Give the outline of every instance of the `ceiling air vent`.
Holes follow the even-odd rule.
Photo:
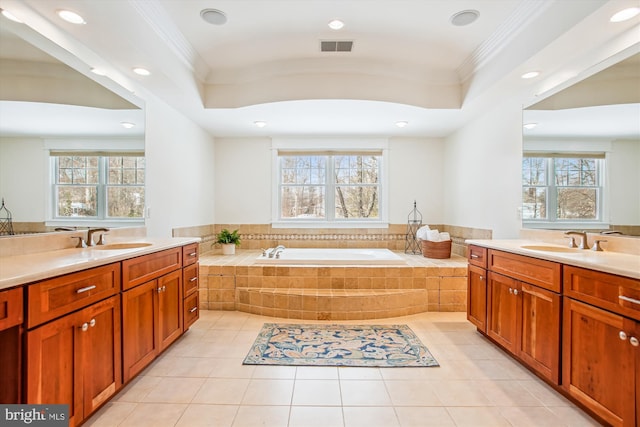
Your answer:
[[[320,44],[321,52],[351,52],[353,45],[353,41],[321,41]]]

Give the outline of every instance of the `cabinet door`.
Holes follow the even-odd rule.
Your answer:
[[[83,310],[83,319],[89,326],[88,330],[82,333],[83,380],[84,405],[85,415],[93,412],[119,389],[122,383],[121,337],[120,320],[120,297],[113,297]]]
[[[132,378],[153,360],[158,353],[158,335],[157,331],[158,317],[157,297],[158,289],[158,280],[153,280],[122,293],[122,324],[123,372],[123,381],[126,382]]]
[[[517,350],[518,331],[520,327],[518,313],[520,309],[518,294],[519,292],[519,282],[511,278],[489,271],[488,317],[487,334],[498,343],[513,353]]]
[[[159,350],[161,351],[166,348],[182,334],[183,330],[183,303],[182,280],[182,270],[177,270],[158,279],[158,293],[159,321],[158,325],[159,341]]]
[[[560,347],[561,303],[560,295],[526,283],[521,283],[521,291],[519,295],[522,307],[521,338],[519,342],[517,355],[527,364],[553,382],[559,385]]]
[[[468,271],[467,308],[467,319],[477,327],[481,331],[486,333],[487,309],[487,289],[486,270],[469,264]]]
[[[81,383],[83,377],[76,372],[81,372],[80,342],[82,329],[82,321],[79,313],[75,313],[66,316],[28,332],[26,342],[26,404],[44,404],[53,403],[69,405],[69,426],[78,425],[83,418]]]
[[[628,336],[625,319],[621,316],[569,298],[564,297],[563,335],[562,386],[575,398],[602,417],[606,422],[614,426],[633,426],[635,421],[635,360],[637,348],[630,345],[629,339],[621,339],[621,332]]]

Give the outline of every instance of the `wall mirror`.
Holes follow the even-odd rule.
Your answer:
[[[51,231],[58,227],[121,226],[144,225],[144,159],[130,170],[131,158],[144,158],[145,119],[143,103],[132,95],[125,98],[112,90],[115,84],[109,80],[110,89],[97,82],[106,77],[91,78],[88,65],[86,75],[67,65],[61,56],[70,54],[61,48],[24,25],[3,21],[0,27],[0,140],[0,194],[10,212],[15,235]],[[86,188],[77,187],[66,192],[64,201],[61,189],[55,189],[55,170],[61,171],[63,167],[62,159],[58,169],[53,168],[53,158],[66,159],[69,173],[79,182],[78,174],[104,174],[87,161],[86,167],[79,167],[75,159],[82,157],[89,158],[87,153],[122,154],[124,165],[120,167],[121,178],[103,178],[108,182],[134,180],[142,190],[136,194],[139,211],[117,212],[109,207],[117,197],[124,199],[131,196],[108,184],[100,190],[89,177]],[[107,208],[94,209],[93,198],[100,192],[108,195]],[[114,175],[111,166],[105,166],[106,173]],[[84,191],[87,195],[73,194],[69,191]],[[83,198],[91,203],[79,203],[76,198]]]
[[[600,231],[616,231],[628,236],[640,236],[640,54],[636,53],[526,108],[523,112],[523,198],[522,215],[524,228],[572,229]]]

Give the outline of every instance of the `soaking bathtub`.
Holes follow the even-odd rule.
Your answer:
[[[388,249],[349,249],[327,248],[286,248],[280,252],[279,258],[270,258],[264,254],[256,258],[255,265],[407,265],[406,261],[401,257]],[[273,248],[270,248],[265,252],[269,253]]]

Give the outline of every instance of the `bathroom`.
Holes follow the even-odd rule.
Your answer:
[[[403,252],[407,220],[416,202],[424,223],[454,236],[454,254],[465,261],[465,238],[517,239],[522,233],[522,193],[523,107],[533,104],[539,92],[546,94],[591,72],[593,66],[611,65],[637,47],[637,19],[614,29],[594,24],[618,7],[632,2],[591,2],[576,9],[576,15],[548,31],[548,40],[532,28],[544,28],[540,21],[528,22],[531,38],[538,40],[523,60],[521,49],[525,41],[515,37],[499,56],[507,65],[489,60],[476,70],[476,76],[457,87],[465,103],[464,114],[452,129],[420,134],[414,130],[422,116],[397,129],[395,115],[387,131],[327,132],[326,123],[308,123],[308,131],[273,136],[275,121],[262,128],[253,127],[253,121],[269,119],[255,116],[242,131],[225,128],[218,121],[209,128],[184,99],[202,94],[188,79],[175,83],[183,71],[176,60],[173,78],[154,72],[151,81],[136,77],[122,77],[121,85],[137,88],[135,95],[109,80],[99,80],[138,108],[142,132],[126,138],[137,148],[143,147],[146,161],[144,221],[132,222],[128,226],[144,225],[148,236],[167,237],[201,237],[201,255],[211,251],[218,256],[211,237],[221,228],[240,229],[243,237],[240,251],[279,245],[296,247],[289,235],[312,235],[317,245],[371,245]],[[385,159],[384,210],[379,224],[360,224],[356,227],[328,228],[306,224],[300,228],[274,222],[274,151],[288,144],[334,147],[345,142],[354,150],[367,145],[382,149]],[[14,135],[0,143],[0,191],[16,225],[36,228],[48,221],[50,193],[43,152],[56,138],[28,136],[30,147],[19,155],[19,160],[7,160],[18,136]],[[453,314],[442,311],[442,317],[424,317],[415,321],[434,342],[441,341],[441,357],[455,359],[475,345],[486,355],[499,357],[465,327],[463,309],[451,307]],[[250,313],[233,311],[236,301],[211,299],[208,293],[203,311],[210,310],[187,342],[211,329],[219,332],[215,341],[230,349],[231,343],[249,339],[241,332],[259,320]],[[527,377],[506,359],[494,364],[488,357],[486,376],[505,380],[496,372],[500,367],[538,393],[535,398],[552,408],[555,402],[560,409],[552,415],[583,416],[575,407],[540,390],[538,380]],[[255,374],[256,384],[266,385],[267,379],[281,381],[280,385],[314,380],[302,377],[312,372],[285,370],[278,373],[259,370],[237,374],[244,381]],[[256,399],[243,406],[241,399],[226,404],[222,398],[215,402],[222,411],[276,410],[286,406]],[[83,35],[67,40],[54,30],[47,35],[59,43],[69,43],[62,57],[72,52],[85,65],[95,59],[79,42]],[[516,418],[506,407],[469,395],[466,403],[486,408],[474,414],[495,418],[501,406],[506,420]],[[363,371],[346,375],[375,375],[376,388],[387,380],[388,393],[399,399],[396,388],[401,381],[411,388],[410,378],[389,378],[394,374]],[[435,418],[446,415],[439,409],[425,410],[430,405],[403,400],[396,413],[409,426],[409,408],[418,407]],[[135,392],[144,393],[159,383],[180,387],[167,378],[152,375],[143,379]],[[530,68],[541,68],[547,60],[551,69],[533,82],[521,83],[519,75]],[[341,421],[348,426],[356,413],[365,420],[358,404],[344,404]],[[566,12],[560,2],[554,2],[536,18],[542,20]],[[195,350],[181,348],[159,365],[196,356]],[[15,7],[26,18],[45,2],[29,1]],[[442,425],[455,421],[464,426],[464,409],[451,410]],[[4,174],[14,175],[25,170],[34,173],[17,187]],[[452,349],[451,342],[463,337],[470,340],[463,349]],[[347,384],[355,390],[368,380],[360,377]],[[30,38],[44,49],[55,49],[44,39]],[[135,401],[123,399],[115,406],[124,411]],[[337,121],[328,111],[340,104],[328,103],[322,113]],[[99,52],[97,37],[83,40]],[[471,375],[460,379],[480,383],[486,379]],[[373,87],[369,87],[371,100],[383,97]],[[21,2],[8,1],[0,3],[3,10]],[[85,135],[71,138],[75,144],[83,144]],[[335,405],[327,403],[327,414],[334,416]],[[284,99],[298,100],[292,93],[282,92]],[[217,360],[223,367],[232,358]],[[102,63],[117,62],[106,55]],[[182,387],[196,387],[186,379]],[[85,226],[101,226],[100,222],[81,224]],[[532,2],[522,2],[524,7],[532,7]],[[51,227],[66,224],[49,222]],[[223,133],[214,132],[217,125]],[[469,368],[460,362],[458,368]]]

